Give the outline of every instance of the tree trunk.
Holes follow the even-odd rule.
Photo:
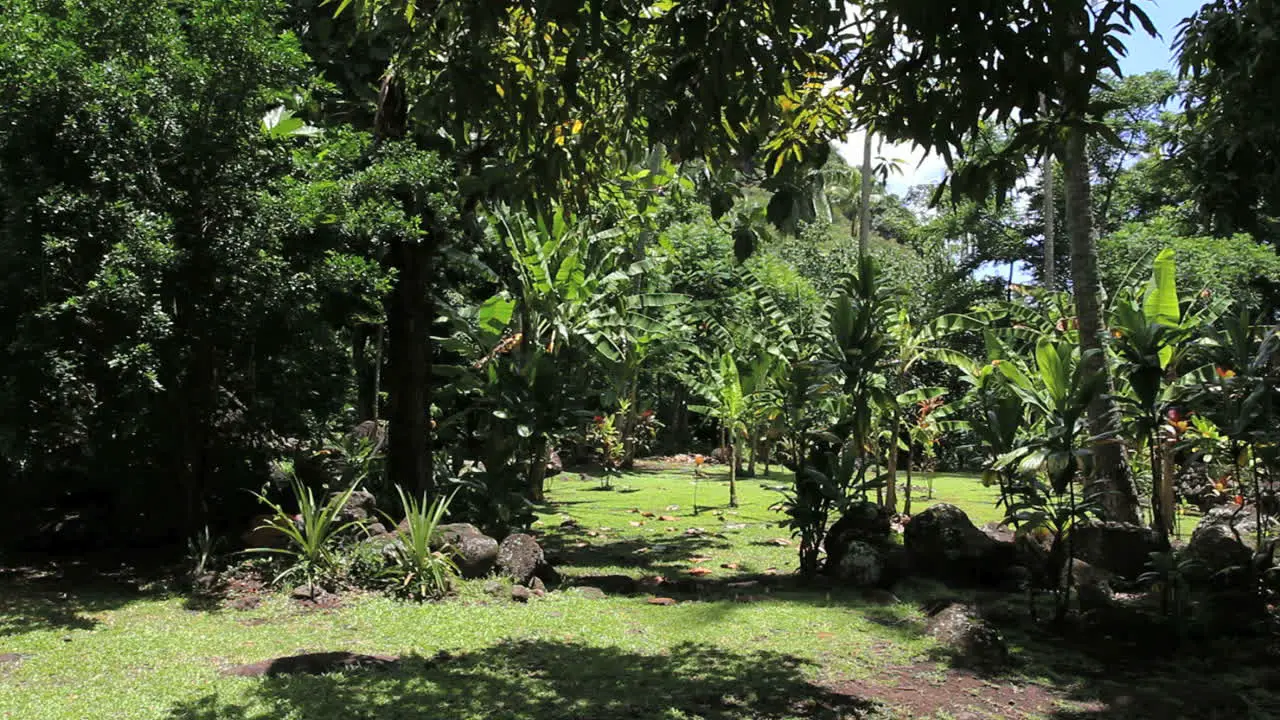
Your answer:
[[[352,328],[352,361],[355,371],[357,387],[357,396],[356,409],[358,422],[377,418],[377,377],[380,352],[376,344],[380,341],[381,328],[365,323],[359,323]]]
[[[885,505],[893,514],[897,514],[897,490],[896,486],[898,455],[897,438],[897,427],[895,427],[889,441],[889,451],[887,459],[887,481],[885,489]]]
[[[433,315],[431,308],[431,278],[435,236],[431,218],[424,218],[427,234],[419,239],[393,238],[389,244],[390,265],[397,271],[395,284],[387,301],[389,429],[387,471],[390,482],[415,493],[431,493],[433,489],[432,444],[430,421],[430,333]],[[375,143],[406,136],[407,106],[402,85],[392,69],[388,69],[381,81],[374,122]],[[415,212],[417,208],[403,208],[407,212]]]
[[[429,377],[430,379],[429,342],[431,319],[429,293],[430,247],[427,242],[409,242],[395,238],[392,242],[393,265],[397,271],[396,282],[388,305],[389,353],[387,386],[390,400],[387,471],[391,482],[415,493],[432,493]]]
[[[755,477],[756,472],[757,458],[759,454],[760,442],[760,433],[759,428],[755,428],[752,433],[750,455],[747,473],[747,477]]]
[[[1056,206],[1054,168],[1052,151],[1047,149],[1044,155],[1042,172],[1043,198],[1044,244],[1043,282],[1046,287],[1051,289],[1056,287],[1056,252],[1055,248],[1056,222]],[[1042,95],[1041,103],[1042,111],[1048,107]]]
[[[1159,493],[1162,515],[1161,520],[1163,529],[1162,535],[1166,540],[1175,528],[1175,524],[1174,463],[1172,443],[1164,443],[1160,445],[1159,456],[1160,461],[1159,484]]]
[[[904,514],[910,517],[912,510],[913,480],[912,471],[912,452],[909,445],[908,451],[906,469],[905,499],[904,502]]]
[[[867,127],[864,141],[864,152],[860,183],[860,193],[858,243],[860,257],[866,257],[870,252],[869,240],[870,236],[870,206],[872,182],[872,156],[873,142],[871,128]]]
[[[739,440],[735,437],[731,442],[729,451],[730,457],[730,494],[729,505],[734,508],[738,507],[736,483],[738,458],[738,450]]]
[[[1094,242],[1086,136],[1082,129],[1072,127],[1068,131],[1063,162],[1066,179],[1067,227],[1071,250],[1071,277],[1079,325],[1080,344],[1083,351],[1098,350],[1087,359],[1088,367],[1103,377],[1103,389],[1093,400],[1089,408],[1090,433],[1095,437],[1116,430],[1117,410],[1112,396],[1113,388],[1103,347],[1101,310],[1096,248]],[[1094,446],[1094,481],[1103,492],[1102,505],[1107,520],[1138,523],[1137,501],[1130,480],[1121,444],[1110,440]]]
[[[547,438],[543,436],[536,442],[528,470],[529,480],[529,500],[536,503],[545,503],[545,481],[547,465],[549,460],[550,444]]]
[[[629,402],[626,416],[623,423],[623,456],[620,468],[629,470],[633,468],[636,451],[636,428],[638,417],[638,410],[636,403],[638,394],[639,376],[638,371],[629,384],[628,398]]]

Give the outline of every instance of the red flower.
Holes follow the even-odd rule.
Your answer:
[[[603,424],[604,420],[605,419],[601,416],[598,415],[593,418],[594,423],[598,425]]]
[[[1167,414],[1169,420],[1173,422],[1177,422],[1183,419],[1183,415],[1181,411],[1177,408],[1170,408]]]
[[[646,409],[641,413],[642,417],[648,418],[654,416],[654,411],[651,409]]]
[[[1225,379],[1233,378],[1237,375],[1233,370],[1227,369],[1220,367],[1215,367],[1215,371],[1218,377]]]
[[[1234,498],[1234,503],[1238,506],[1244,506],[1244,498],[1240,495],[1236,495]]]

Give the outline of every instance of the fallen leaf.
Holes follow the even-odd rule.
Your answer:
[[[723,563],[720,567],[724,569],[735,570],[739,570],[739,565],[736,563]]]
[[[601,534],[600,533],[596,531],[589,531],[585,534],[590,537],[597,537]]]
[[[668,511],[676,511],[680,510],[680,506],[678,505],[670,505],[665,508]]]
[[[793,544],[790,540],[783,538],[774,538],[769,541],[771,544],[779,546],[789,546]]]
[[[672,522],[678,519],[674,516],[667,515],[663,515],[658,517],[658,521]]]
[[[578,548],[582,548],[589,547],[589,543],[585,542],[579,542],[573,544],[572,547]]]
[[[634,527],[640,527],[644,525],[644,521],[630,521],[629,524]]]
[[[664,597],[652,597],[647,600],[648,604],[663,606],[672,606],[677,604],[675,599]]]
[[[704,567],[694,567],[687,571],[690,575],[701,576],[708,575],[712,573],[711,569]]]
[[[777,575],[779,571],[777,568],[767,568],[764,572],[764,574],[769,575]]]
[[[629,510],[628,509],[628,513],[635,514],[640,513],[640,510],[637,508],[633,508]]]
[[[692,556],[689,560],[692,564],[697,564],[705,562],[712,558],[705,556]]]
[[[655,517],[654,516],[654,512],[645,511],[640,513],[642,517],[649,518]]]

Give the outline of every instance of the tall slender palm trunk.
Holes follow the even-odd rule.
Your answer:
[[[1079,325],[1080,344],[1083,351],[1098,350],[1087,359],[1090,368],[1104,377],[1103,391],[1094,398],[1089,408],[1090,433],[1095,437],[1115,432],[1117,425],[1117,408],[1111,396],[1113,387],[1102,339],[1103,324],[1091,203],[1091,193],[1085,130],[1074,127],[1068,130],[1063,158],[1067,212],[1066,219],[1071,251],[1071,277]],[[1102,441],[1094,447],[1094,483],[1103,493],[1102,504],[1107,520],[1138,523],[1138,505],[1126,464],[1122,445],[1117,441]]]

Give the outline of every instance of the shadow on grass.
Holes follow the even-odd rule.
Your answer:
[[[620,567],[652,572],[679,568],[688,569],[688,558],[692,555],[731,548],[732,544],[729,540],[709,533],[696,535],[676,534],[665,537],[612,539],[604,542],[591,543],[583,528],[558,528],[557,534],[544,536],[540,541],[552,564],[564,568]]]
[[[804,678],[811,663],[795,657],[771,652],[734,653],[691,642],[655,655],[550,640],[508,641],[487,649],[447,658],[405,658],[394,669],[313,676],[266,677],[251,691],[251,701],[242,705],[227,703],[214,694],[172,707],[166,720],[269,720],[290,716],[315,720],[370,718],[493,718],[508,720],[544,720],[700,717],[709,720],[808,718],[829,720],[884,717],[876,704],[858,697],[833,693]]]
[[[88,555],[81,559],[24,558],[10,561],[0,568],[0,638],[50,630],[92,630],[100,624],[91,614],[120,608],[138,600],[163,595],[164,589],[155,582],[164,575],[155,568],[139,568],[120,561],[116,558]]]

